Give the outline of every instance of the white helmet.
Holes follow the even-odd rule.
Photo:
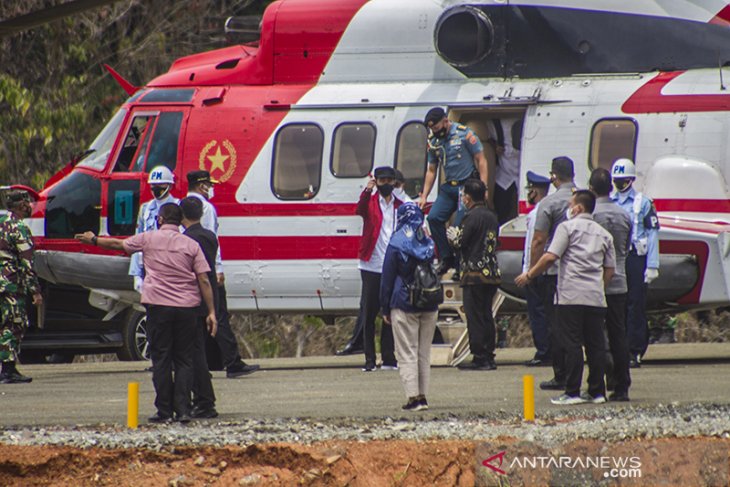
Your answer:
[[[636,178],[636,172],[635,165],[630,159],[626,158],[618,158],[614,163],[612,167],[611,174],[612,178],[615,179]]]
[[[148,184],[152,185],[161,184],[174,184],[174,175],[170,169],[165,166],[161,165],[155,167],[150,171],[148,179]]]

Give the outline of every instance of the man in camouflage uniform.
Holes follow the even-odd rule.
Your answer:
[[[39,283],[32,266],[33,252],[33,242],[30,230],[23,220],[31,215],[32,207],[24,192],[11,192],[6,197],[8,214],[0,216],[0,263],[2,264],[0,274],[0,312],[2,323],[0,327],[0,360],[2,367],[0,374],[0,384],[31,382],[32,378],[21,375],[18,371],[15,364],[23,336],[28,327],[28,320],[26,312],[26,296],[32,293],[34,306],[42,305]]]

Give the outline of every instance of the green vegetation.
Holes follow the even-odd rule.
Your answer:
[[[110,5],[98,8],[0,39],[0,155],[0,184],[21,183],[40,188],[50,176],[66,164],[75,155],[84,151],[117,108],[128,97],[104,69],[106,62],[134,84],[141,85],[167,70],[177,57],[226,46],[223,29],[227,16],[261,14],[269,0],[120,0]],[[62,2],[42,0],[7,0],[0,3],[0,19],[10,19]]]

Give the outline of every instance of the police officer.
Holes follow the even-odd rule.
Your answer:
[[[442,108],[436,106],[427,113],[424,123],[430,131],[428,142],[428,166],[419,203],[421,210],[426,206],[427,198],[436,180],[437,168],[440,164],[447,180],[439,189],[437,198],[427,216],[432,236],[437,246],[441,263],[439,271],[443,275],[449,268],[457,266],[454,254],[447,241],[445,224],[456,210],[455,226],[460,225],[465,209],[459,200],[464,182],[471,177],[477,176],[487,185],[487,161],[483,151],[483,146],[472,130],[465,126],[451,122]]]
[[[640,367],[640,360],[648,348],[649,338],[646,308],[647,286],[659,276],[659,251],[658,240],[659,222],[652,200],[633,188],[633,183],[637,177],[634,162],[626,158],[621,158],[614,162],[611,173],[616,191],[611,194],[611,199],[624,209],[632,219],[633,227],[631,238],[631,249],[626,260],[626,274],[628,289],[627,312],[627,333],[631,367]]]
[[[549,331],[545,316],[545,311],[543,303],[544,287],[541,276],[537,276],[533,283],[527,285],[525,289],[529,321],[536,352],[533,358],[524,364],[528,366],[537,366],[550,365],[552,360],[551,355]],[[530,264],[531,246],[534,233],[535,221],[540,202],[547,196],[551,182],[549,178],[537,174],[532,171],[528,171],[526,176],[527,180],[527,203],[533,207],[526,217],[526,231],[523,264],[523,273],[528,271]]]
[[[150,172],[147,180],[154,198],[152,200],[145,203],[140,207],[137,220],[136,234],[149,231],[157,230],[157,218],[160,207],[167,203],[179,203],[180,200],[171,195],[171,190],[174,183],[174,175],[168,167],[164,166],[155,166]],[[129,274],[133,276],[135,290],[141,293],[143,284],[144,273],[142,256],[141,252],[132,255],[130,261]]]
[[[19,373],[16,367],[16,362],[21,341],[28,326],[28,320],[26,312],[26,296],[31,293],[34,305],[41,306],[42,300],[40,286],[33,268],[33,242],[30,230],[23,220],[31,216],[32,207],[24,192],[16,191],[8,194],[6,200],[7,214],[0,216],[0,311],[1,320],[0,331],[0,360],[2,364],[0,375],[0,383],[29,383],[32,379]]]
[[[550,244],[558,225],[567,219],[567,212],[571,198],[576,190],[574,180],[574,165],[571,159],[565,156],[554,158],[551,165],[550,178],[557,191],[542,200],[537,211],[530,253],[530,267],[534,267],[543,255]],[[565,386],[566,375],[565,362],[565,355],[556,330],[555,302],[554,301],[557,288],[558,268],[555,264],[548,268],[547,272],[542,276],[544,309],[549,332],[554,378],[540,383],[540,388],[548,390],[562,390]]]

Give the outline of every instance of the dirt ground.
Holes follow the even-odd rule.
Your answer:
[[[258,485],[395,486],[549,485],[707,485],[728,485],[730,440],[700,438],[686,439],[635,440],[608,445],[595,441],[581,440],[552,449],[545,449],[537,445],[507,438],[492,441],[488,444],[472,441],[335,441],[306,445],[280,443],[226,448],[174,448],[160,452],[141,449],[109,450],[46,446],[16,446],[0,445],[0,486],[105,486],[225,486]],[[518,457],[552,456],[557,458],[568,455],[572,457],[593,455],[642,456],[641,478],[623,479],[608,479],[603,472],[567,472],[554,469],[516,469],[511,461]],[[496,449],[506,449],[504,464],[492,463],[506,470],[506,474],[496,474],[481,464]]]

